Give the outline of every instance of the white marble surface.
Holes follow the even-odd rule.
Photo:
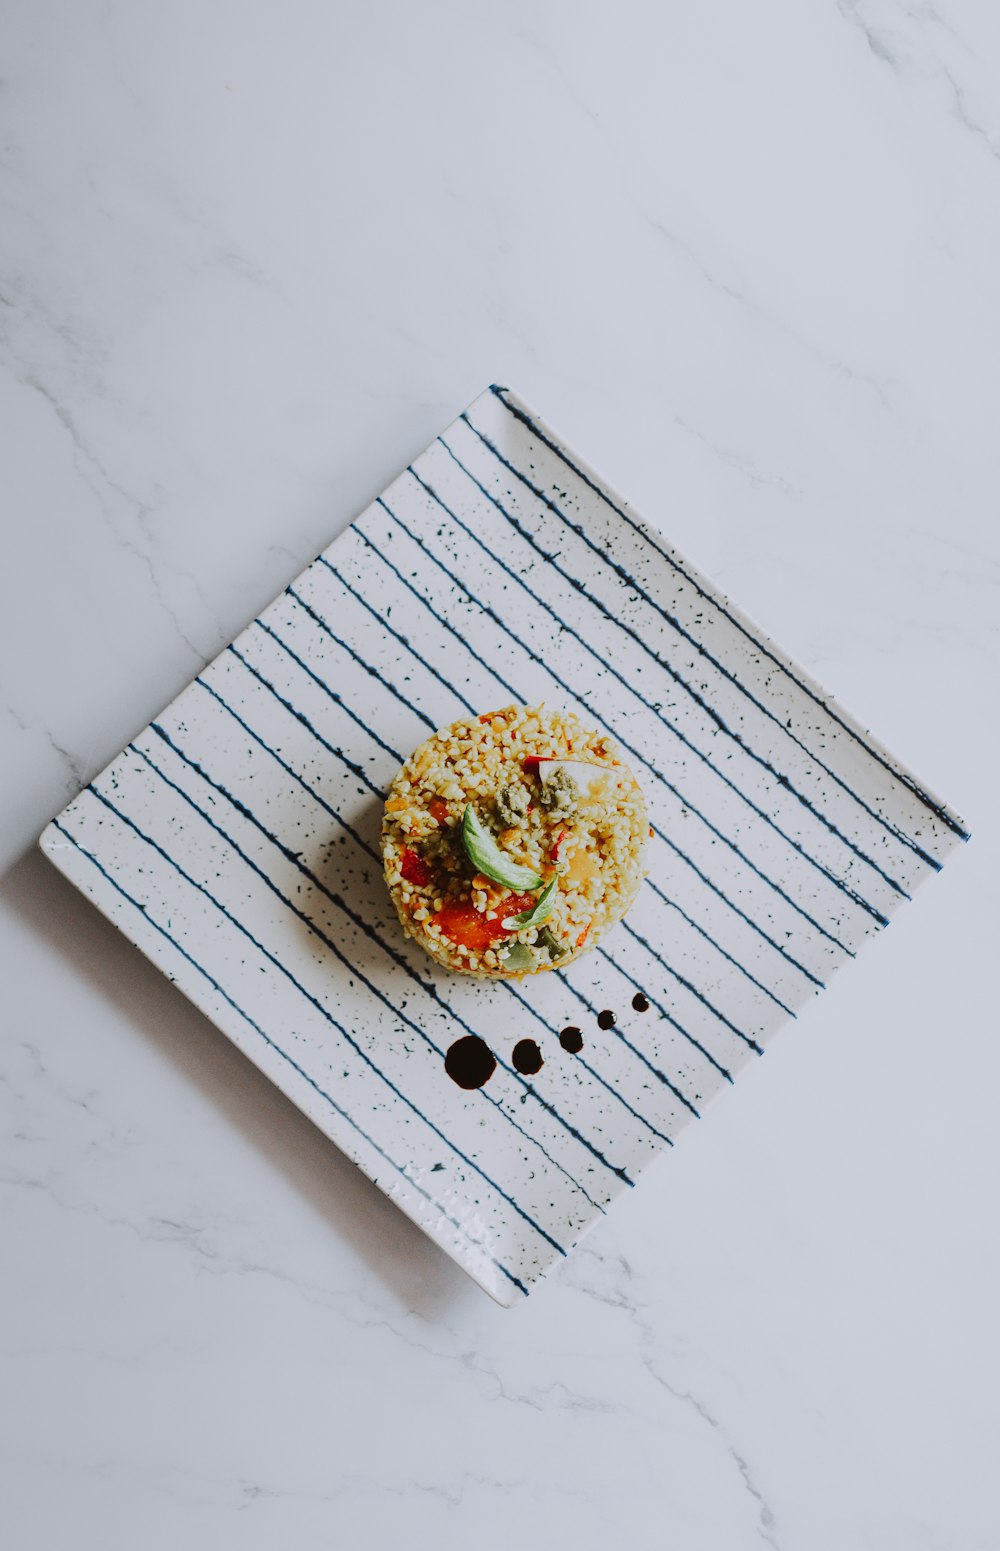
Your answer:
[[[1000,1539],[996,1088],[998,525],[1000,378],[1000,12],[986,0],[708,0],[704,5],[175,3],[9,0],[0,23],[0,295],[4,565],[0,571],[3,1187],[0,1451],[5,1544],[14,1551],[256,1548],[677,1547],[687,1551],[993,1551]],[[373,1189],[30,849],[43,823],[489,379],[509,380],[971,822],[973,843],[521,1310],[499,1311]]]

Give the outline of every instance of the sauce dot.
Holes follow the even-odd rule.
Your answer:
[[[543,1058],[539,1045],[532,1039],[526,1038],[519,1041],[513,1049],[512,1060],[516,1070],[523,1075],[532,1075],[538,1072],[543,1064]]]
[[[646,997],[642,992],[638,992],[632,999],[632,1005],[634,1009],[639,1012],[645,1012],[649,1010],[650,1003]]]
[[[561,1031],[559,1037],[560,1043],[563,1049],[570,1053],[579,1053],[584,1043],[581,1031],[578,1027],[568,1026]]]
[[[467,1035],[450,1045],[445,1057],[445,1071],[463,1089],[471,1090],[480,1088],[489,1080],[496,1068],[496,1060],[486,1043],[478,1035]]]
[[[597,1019],[599,1027],[604,1030],[612,1028],[616,1023],[617,1019],[613,1011],[606,1009],[600,1012]]]

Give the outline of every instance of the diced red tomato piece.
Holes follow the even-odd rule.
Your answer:
[[[559,832],[550,853],[551,860],[557,861],[560,847],[568,834],[568,830],[564,827]]]
[[[432,880],[433,874],[431,868],[423,857],[413,849],[407,847],[403,849],[401,865],[402,876],[407,881],[419,887],[427,886]]]
[[[450,814],[449,804],[443,799],[435,797],[430,802],[428,806],[428,810],[431,816],[439,825],[443,824]]]
[[[542,756],[528,756],[522,762],[522,769],[527,773],[533,773],[537,772]]]

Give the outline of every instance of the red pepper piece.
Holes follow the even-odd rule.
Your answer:
[[[497,907],[497,920],[494,924],[500,927],[505,933],[508,929],[501,924],[508,919],[530,910],[536,902],[536,894],[528,893],[522,894],[509,894],[502,899]]]
[[[488,920],[484,913],[477,910],[471,900],[456,900],[447,902],[433,918],[442,935],[476,953],[485,952],[498,937],[500,924],[498,920]]]
[[[405,847],[402,854],[401,869],[403,878],[410,883],[420,887],[428,886],[432,882],[433,873],[427,862],[413,849]]]
[[[472,952],[482,952],[508,934],[502,921],[530,909],[537,898],[533,893],[512,894],[503,897],[496,906],[497,914],[494,919],[488,919],[485,913],[477,910],[471,900],[455,900],[447,902],[433,918],[443,936],[466,947]]]

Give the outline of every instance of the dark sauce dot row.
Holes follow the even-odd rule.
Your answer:
[[[457,1085],[467,1090],[479,1089],[492,1077],[497,1065],[496,1057],[479,1035],[466,1035],[452,1044],[445,1055],[445,1070]],[[536,1040],[526,1038],[517,1042],[512,1053],[512,1064],[521,1075],[534,1076],[545,1062],[542,1052]],[[561,1048],[571,1054],[579,1054],[584,1044],[582,1032],[578,1026],[566,1026],[558,1035]],[[616,1025],[617,1019],[613,1010],[603,1009],[596,1018],[601,1030],[608,1030]],[[639,991],[631,1000],[634,1011],[645,1012],[650,1008],[649,1000]]]

